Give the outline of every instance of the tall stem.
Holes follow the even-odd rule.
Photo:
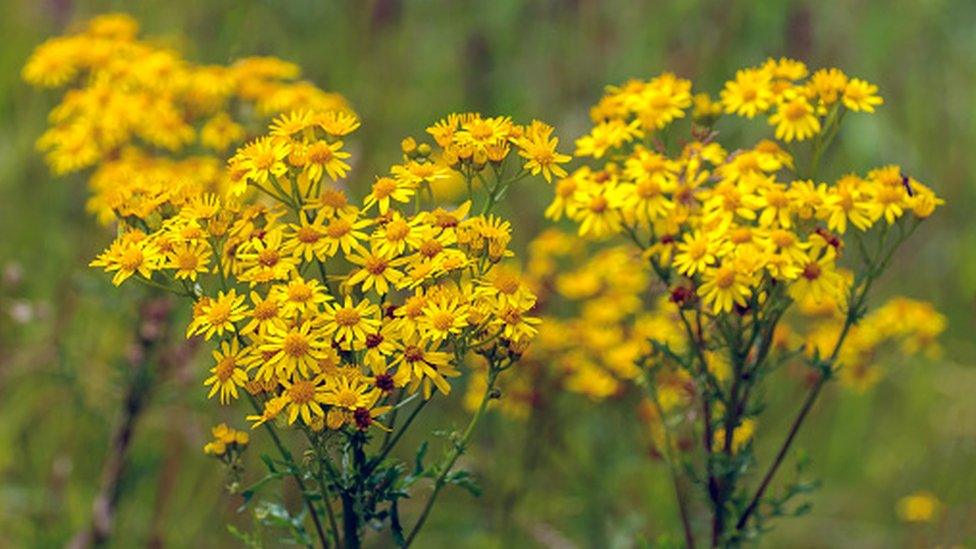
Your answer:
[[[403,547],[407,548],[412,544],[428,517],[435,501],[443,487],[447,476],[460,456],[464,452],[476,426],[486,410],[492,395],[497,377],[498,371],[494,366],[489,365],[488,379],[485,391],[478,409],[471,419],[466,429],[455,443],[445,462],[441,467],[440,473],[434,483],[434,489],[427,501],[416,524],[406,539]]]
[[[320,543],[323,548],[329,547],[328,538],[325,532],[313,502],[310,498],[304,482],[297,466],[294,462],[291,453],[284,445],[273,426],[269,423],[265,421],[264,425],[278,451],[288,466],[293,478],[298,486],[304,502],[311,517]],[[252,395],[248,394],[248,398],[256,412],[260,414],[262,410]]]

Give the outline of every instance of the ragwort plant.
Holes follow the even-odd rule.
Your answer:
[[[946,321],[928,305],[899,297],[868,313],[868,296],[897,249],[942,202],[930,189],[894,165],[877,168],[864,175],[846,174],[830,184],[821,180],[821,164],[847,115],[872,112],[883,102],[875,86],[831,68],[810,73],[803,63],[783,58],[738,71],[715,102],[705,93],[693,95],[691,82],[671,74],[611,87],[591,110],[592,130],[576,141],[576,156],[590,160],[559,182],[546,216],[554,220],[567,218],[577,225],[577,236],[550,231],[537,240],[528,268],[540,298],[544,330],[525,364],[553,364],[566,388],[602,399],[619,393],[628,380],[638,380],[648,396],[642,415],[650,424],[656,452],[669,464],[686,545],[734,546],[757,537],[778,517],[803,513],[809,506],[795,499],[815,486],[806,480],[790,481],[779,494],[769,490],[804,421],[827,383],[836,379],[863,391],[881,376],[874,361],[890,342],[900,342],[907,355],[931,348]],[[787,365],[808,388],[791,424],[783,438],[771,460],[761,463],[753,449],[767,392],[778,391],[770,374]],[[719,128],[728,127],[730,115],[745,118],[766,117],[775,135],[754,144],[723,143]],[[599,242],[597,255],[581,262],[578,239]]]
[[[538,121],[522,126],[507,118],[455,113],[426,129],[431,142],[402,141],[403,160],[374,181],[363,200],[350,200],[345,182],[350,167],[344,142],[361,124],[340,98],[302,82],[288,82],[298,71],[291,65],[262,57],[228,67],[193,67],[166,50],[156,51],[135,40],[135,23],[124,15],[97,18],[80,34],[43,44],[25,69],[25,78],[39,85],[77,84],[52,117],[53,128],[39,142],[57,173],[93,167],[91,208],[104,221],[114,220],[119,236],[91,264],[112,274],[115,286],[131,280],[193,302],[186,336],[213,342],[212,365],[204,382],[208,396],[226,407],[245,400],[241,418],[267,433],[278,454],[260,456],[267,473],[254,483],[245,482],[249,433],[220,423],[204,450],[228,465],[228,491],[242,496],[260,524],[305,545],[359,547],[367,528],[387,530],[393,543],[406,547],[415,541],[441,491],[450,484],[478,491],[471,473],[455,468],[490,400],[497,397],[497,377],[518,361],[537,331],[538,319],[529,315],[536,298],[520,278],[498,264],[510,257],[511,225],[491,212],[513,184],[530,176],[565,176],[552,127]],[[444,455],[430,464],[427,441],[416,449],[411,467],[393,457],[404,435],[436,395],[448,396],[461,365],[475,355],[484,361],[481,401],[465,429],[449,433]],[[223,169],[215,156],[179,156],[199,143],[221,151],[252,134],[230,112],[280,113],[266,134],[240,147]],[[433,483],[411,526],[401,520],[399,504],[423,478]],[[268,488],[292,477],[304,502],[303,510],[292,514]],[[435,186],[465,187],[469,199],[450,208],[435,205]],[[263,534],[230,530],[248,544]]]
[[[268,135],[246,144],[229,160],[230,186],[225,197],[204,193],[154,226],[125,227],[117,239],[93,264],[116,274],[115,283],[134,278],[195,300],[187,335],[215,341],[208,396],[226,405],[242,397],[254,408],[245,419],[267,431],[279,452],[279,458],[263,457],[268,474],[248,488],[232,477],[230,488],[250,501],[266,483],[289,475],[298,483],[320,544],[359,547],[365,528],[389,529],[393,542],[403,547],[413,544],[443,487],[454,484],[478,492],[470,473],[454,469],[495,391],[496,377],[516,363],[537,330],[538,320],[528,314],[536,299],[526,285],[496,265],[509,256],[510,223],[489,213],[511,184],[533,173],[562,173],[551,127],[537,121],[523,127],[504,117],[485,118],[475,114],[451,115],[428,129],[437,147],[406,139],[404,160],[376,179],[360,205],[353,205],[337,184],[349,171],[342,139],[358,127],[359,121],[348,113],[300,111],[276,118]],[[418,449],[411,469],[390,455],[435,394],[449,395],[460,365],[474,354],[487,364],[480,403],[465,429],[450,434],[444,457],[425,465],[426,442]],[[451,210],[432,206],[431,182],[452,177],[467,184],[471,198]],[[206,451],[222,458],[238,473],[240,448],[246,440],[237,431],[218,426]],[[411,528],[401,524],[399,503],[417,482],[428,477],[434,485]],[[310,543],[301,515],[291,516],[282,507],[262,502],[257,513],[271,524],[288,525],[298,542]],[[296,452],[281,438],[279,430],[299,432],[303,441]],[[134,249],[142,259],[138,267],[126,262]],[[469,214],[476,200],[482,214]]]

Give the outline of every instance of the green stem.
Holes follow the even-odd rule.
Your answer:
[[[406,539],[403,548],[409,547],[413,542],[426,521],[437,497],[445,484],[445,480],[458,459],[464,452],[476,426],[486,410],[492,395],[499,370],[494,366],[489,366],[488,379],[485,391],[478,409],[471,419],[467,427],[461,436],[455,443],[445,462],[441,467],[440,473],[434,482],[433,492],[427,500],[419,518],[417,522]]]
[[[315,527],[320,543],[323,548],[329,548],[328,539],[313,503],[310,499],[303,480],[289,450],[285,447],[273,426],[269,423],[265,421],[264,426],[271,437],[282,458],[287,464],[292,475],[298,486]],[[262,410],[252,395],[248,394],[248,398],[256,412],[260,414]]]
[[[655,381],[651,379],[646,369],[642,369],[651,395],[651,399],[662,425],[665,445],[663,452],[674,489],[676,502],[682,524],[686,547],[690,549],[695,549],[696,545],[685,498],[682,490],[678,473],[672,453],[672,436],[670,427],[667,422],[657,393]]]
[[[316,452],[319,462],[319,466],[317,478],[321,492],[321,496],[328,519],[332,535],[336,543],[336,548],[343,549],[343,544],[339,537],[339,530],[333,508],[331,502],[331,496],[325,476],[323,463],[330,457],[318,447],[316,447]]]

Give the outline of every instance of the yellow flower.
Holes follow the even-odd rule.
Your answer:
[[[381,395],[381,391],[370,384],[367,377],[359,375],[339,375],[328,386],[325,391],[323,401],[331,406],[342,408],[352,411],[362,408],[368,409],[373,407]]]
[[[807,260],[802,266],[802,273],[790,285],[788,291],[790,296],[799,301],[809,297],[815,302],[826,300],[833,300],[837,301],[842,300],[846,290],[846,282],[841,274],[836,269],[833,259],[830,254],[825,254],[817,260]]]
[[[331,336],[345,350],[364,343],[368,334],[377,330],[381,323],[377,317],[380,309],[365,299],[354,305],[351,297],[347,295],[343,304],[328,304],[322,316],[323,329],[325,336]]]
[[[583,236],[589,236],[596,239],[605,238],[620,231],[622,226],[622,218],[619,208],[621,197],[610,184],[596,185],[591,184],[578,191],[573,199],[580,205],[573,209],[573,220],[579,224],[578,235]]]
[[[541,172],[547,182],[551,182],[552,176],[563,177],[567,175],[565,171],[559,164],[565,163],[571,160],[571,156],[558,153],[555,149],[558,145],[558,137],[549,137],[553,131],[552,127],[535,120],[524,136],[517,141],[519,149],[519,155],[526,159],[524,169],[528,171],[533,175],[537,175]]]
[[[811,88],[817,95],[822,103],[826,105],[831,105],[836,102],[845,89],[848,83],[848,78],[841,70],[834,68],[817,70],[812,76],[809,84]]]
[[[899,517],[906,522],[931,522],[936,518],[942,507],[941,501],[933,494],[927,491],[919,491],[899,499],[897,506],[897,512]]]
[[[268,136],[260,138],[243,147],[237,154],[241,169],[245,171],[245,182],[250,181],[263,187],[272,177],[279,177],[285,174],[288,169],[284,161],[291,150],[291,144],[286,140]],[[232,189],[235,195],[240,196],[244,191],[244,186],[236,186]]]
[[[241,335],[249,335],[254,334],[261,335],[265,335],[272,326],[280,330],[285,328],[286,325],[284,320],[282,303],[279,296],[270,293],[265,299],[258,292],[252,291],[250,297],[254,307],[247,313],[250,320],[241,330]]]
[[[238,296],[234,289],[227,292],[220,291],[216,298],[203,297],[194,309],[194,316],[187,329],[187,338],[201,334],[208,340],[215,334],[222,337],[225,332],[232,332],[236,330],[235,323],[245,318],[248,309],[244,303],[245,295]]]
[[[102,267],[107,272],[116,272],[111,281],[116,287],[133,275],[137,274],[146,279],[150,279],[155,271],[161,268],[165,258],[156,244],[145,238],[135,239],[119,238],[109,248],[89,264],[93,267]]]
[[[676,245],[677,250],[673,260],[673,265],[679,273],[689,276],[705,271],[708,266],[716,262],[717,257],[725,253],[728,249],[728,244],[717,240],[699,230],[683,235],[682,242]]]
[[[390,210],[391,200],[402,203],[408,203],[416,191],[414,184],[401,180],[388,177],[379,177],[373,184],[371,192],[364,200],[363,205],[363,210],[369,210],[373,205],[377,205],[380,214],[384,215]]]
[[[273,286],[269,295],[274,297],[281,306],[280,310],[282,315],[287,318],[302,317],[310,317],[319,311],[320,305],[332,299],[320,281],[316,279],[305,279],[300,276],[296,275],[287,283]]]
[[[342,110],[329,110],[314,117],[314,122],[323,130],[327,133],[333,136],[339,137],[347,135],[356,130],[361,125],[355,114]]]
[[[328,343],[325,338],[325,334],[308,319],[289,327],[270,326],[259,347],[259,351],[266,354],[262,363],[258,363],[259,369],[257,376],[267,380],[275,376],[279,378],[290,378],[297,371],[301,376],[308,377],[313,373],[319,371],[319,361],[327,357]]]
[[[305,425],[312,425],[313,418],[325,416],[325,412],[321,405],[326,402],[326,388],[323,384],[323,376],[317,376],[311,379],[305,379],[299,378],[291,380],[281,379],[280,382],[284,390],[282,396],[286,404],[288,423],[293,424],[300,415]]]
[[[725,262],[718,266],[706,268],[702,276],[703,283],[698,289],[698,294],[702,299],[704,307],[711,310],[712,314],[716,314],[731,312],[734,304],[743,307],[747,307],[747,300],[751,296],[750,281],[747,276],[737,271],[732,264]]]
[[[752,118],[758,114],[766,112],[772,106],[774,98],[769,74],[765,71],[754,69],[744,69],[737,72],[734,80],[726,82],[725,86],[721,93],[721,101],[726,113]]]
[[[351,263],[360,267],[346,279],[345,284],[352,286],[359,285],[362,292],[367,292],[374,287],[378,295],[383,296],[389,292],[391,287],[395,287],[404,276],[403,272],[396,268],[406,262],[406,258],[397,258],[393,249],[387,248],[383,253],[375,246],[369,251],[363,250],[357,253],[348,255],[347,260]]]
[[[370,225],[371,221],[367,219],[359,219],[354,215],[346,216],[340,215],[330,220],[324,229],[325,234],[324,247],[326,256],[332,257],[340,250],[347,255],[351,254],[354,250],[359,251],[364,248],[360,242],[367,239],[367,234],[360,230]]]
[[[397,368],[394,378],[394,383],[399,386],[409,383],[412,391],[422,387],[424,399],[429,399],[432,393],[432,385],[445,395],[450,393],[451,388],[445,377],[456,377],[461,375],[450,362],[451,355],[444,352],[433,351],[429,349],[430,343],[424,340],[412,339],[406,339],[401,341],[390,365]]]
[[[856,112],[861,111],[873,113],[876,107],[884,103],[883,98],[877,95],[878,90],[877,86],[860,79],[854,78],[848,82],[843,91],[843,103],[849,109]]]
[[[327,250],[326,231],[324,224],[327,216],[321,209],[313,218],[305,214],[299,215],[299,224],[289,224],[287,231],[284,236],[287,240],[285,246],[293,256],[302,258],[307,262],[314,258],[320,261],[325,259]]]
[[[193,281],[197,280],[198,273],[209,273],[209,265],[212,255],[209,244],[198,242],[184,242],[175,244],[167,255],[167,267],[176,270],[174,275],[176,279],[189,279]]]
[[[213,375],[204,381],[204,386],[212,386],[207,398],[211,398],[219,392],[220,404],[227,404],[232,399],[238,398],[238,387],[244,386],[248,380],[247,374],[240,366],[239,361],[243,353],[236,338],[229,342],[222,342],[220,350],[214,350],[213,355],[216,364],[210,371]]]
[[[778,103],[776,112],[769,119],[769,124],[776,126],[775,137],[788,143],[795,140],[802,141],[810,138],[820,132],[821,127],[820,122],[814,113],[814,109],[803,95],[795,92],[784,94],[783,99]]]
[[[350,167],[343,159],[350,158],[351,154],[342,150],[342,141],[329,142],[320,140],[308,145],[305,151],[308,162],[304,170],[309,180],[314,183],[320,181],[324,171],[334,181],[345,177]]]
[[[459,299],[457,295],[449,295],[445,292],[436,295],[425,304],[418,322],[422,336],[434,342],[442,341],[451,335],[459,335],[468,324],[468,306]]]

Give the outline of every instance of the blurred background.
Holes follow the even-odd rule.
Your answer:
[[[833,66],[878,84],[886,102],[875,117],[849,117],[827,166],[828,178],[893,162],[936,190],[947,202],[900,251],[877,293],[931,300],[950,320],[940,359],[893,362],[877,387],[863,394],[832,387],[797,440],[810,457],[809,473],[825,485],[812,495],[813,510],[800,520],[782,520],[762,544],[771,547],[902,547],[976,544],[976,325],[976,219],[969,210],[976,197],[976,116],[976,3],[967,0],[807,1],[664,0],[645,3],[622,0],[364,1],[143,1],[0,0],[0,262],[0,546],[60,546],[87,525],[113,427],[123,406],[120,383],[133,360],[134,302],[85,265],[111,238],[84,212],[84,176],[54,179],[32,147],[57,96],[32,90],[20,80],[20,69],[34,46],[85,18],[109,11],[127,11],[142,23],[144,35],[164,37],[193,61],[223,63],[245,55],[272,54],[301,65],[308,80],[346,96],[364,120],[354,144],[360,183],[399,157],[399,142],[452,110],[471,110],[554,123],[565,150],[587,127],[587,110],[608,84],[669,70],[694,80],[696,89],[716,93],[737,68],[788,54],[814,67]],[[466,460],[487,490],[480,499],[456,490],[443,498],[423,536],[424,546],[629,547],[679,529],[664,468],[650,454],[633,406],[592,405],[584,397],[559,398],[556,419],[539,426],[492,416]],[[112,546],[236,546],[224,523],[251,524],[236,499],[225,495],[219,465],[200,451],[219,412],[204,399],[202,362],[176,360],[158,372],[148,406],[136,425]],[[523,242],[538,231],[552,190],[541,184],[511,193],[506,208]],[[904,523],[895,509],[902,496],[929,490],[943,505],[930,522]],[[764,428],[783,430],[799,393],[772,394]],[[449,399],[433,420],[448,429],[462,421],[461,399]]]

